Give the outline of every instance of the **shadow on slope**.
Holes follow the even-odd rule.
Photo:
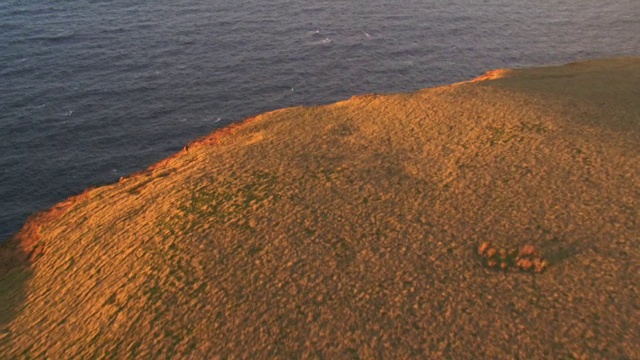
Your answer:
[[[12,239],[0,244],[0,344],[6,341],[10,335],[8,328],[8,324],[13,320],[20,310],[26,296],[25,285],[31,274],[28,258],[20,246],[18,241]]]
[[[629,57],[601,60],[594,60],[552,67],[513,70],[509,75],[493,81],[484,82],[480,85],[496,87],[541,99],[541,104],[548,104],[555,99],[562,99],[565,117],[578,124],[596,127],[606,130],[612,130],[636,139],[640,126],[640,121],[637,115],[640,108],[640,85],[640,57]]]

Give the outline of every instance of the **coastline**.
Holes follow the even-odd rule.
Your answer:
[[[85,198],[89,192],[95,189],[153,176],[154,172],[160,172],[165,169],[172,160],[185,154],[191,148],[196,148],[200,146],[215,146],[221,138],[232,134],[240,128],[260,119],[264,114],[259,114],[216,130],[209,134],[190,142],[180,151],[151,165],[147,169],[121,177],[118,182],[111,184],[106,184],[88,188],[79,194],[71,196],[47,209],[42,210],[30,215],[21,229],[4,243],[11,255],[6,258],[18,258],[20,263],[25,260],[31,261],[43,251],[38,239],[40,228],[45,224],[62,216],[67,209]],[[444,89],[463,84],[499,79],[511,73],[510,69],[493,69],[479,76],[466,81],[436,87],[430,89]],[[379,94],[361,94],[344,101],[348,102],[357,99],[364,99]],[[11,264],[11,267],[0,268],[0,277],[8,273],[15,264]],[[270,111],[269,113],[281,111],[287,108]],[[325,105],[309,106],[312,108]]]
[[[403,94],[359,95],[335,104],[282,109],[252,117],[189,143],[183,150],[119,182],[87,190],[31,217],[6,248],[26,254],[19,262],[30,269],[15,310],[0,330],[0,351],[9,355],[28,350],[34,356],[84,356],[102,354],[170,357],[261,356],[307,357],[315,353],[334,358],[354,353],[361,357],[463,357],[472,353],[496,358],[533,357],[633,357],[640,353],[637,343],[640,327],[630,321],[638,305],[633,286],[640,278],[630,270],[637,266],[638,200],[634,170],[640,168],[638,105],[633,92],[640,75],[640,58],[618,58],[544,68],[491,71],[470,81]],[[475,250],[485,240],[506,248],[533,243],[549,261],[549,269],[541,274],[493,271],[484,267]]]

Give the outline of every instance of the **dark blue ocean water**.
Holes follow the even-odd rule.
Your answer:
[[[294,105],[334,102],[359,93],[408,91],[467,79],[493,68],[557,64],[589,58],[619,55],[640,55],[640,2],[636,0],[560,0],[548,1],[492,0],[476,1],[288,0],[257,1],[249,0],[138,0],[1,0],[0,5],[0,240],[15,232],[28,216],[90,186],[112,182],[124,175],[142,169],[180,149],[185,143],[230,123],[264,111]]]

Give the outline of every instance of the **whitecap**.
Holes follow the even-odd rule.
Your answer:
[[[332,39],[328,37],[325,38],[325,39],[318,41],[313,42],[310,44],[315,45],[326,45],[331,43],[332,41]]]

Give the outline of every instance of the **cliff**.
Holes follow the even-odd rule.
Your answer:
[[[117,183],[89,190],[29,219],[22,230],[2,248],[0,353],[3,358],[308,358],[640,358],[639,285],[640,231],[640,57],[581,62],[557,67],[497,71],[473,81],[404,94],[364,95],[330,105],[284,109],[263,114],[193,142],[176,155]],[[549,264],[541,273],[490,268],[476,250],[487,240],[499,248],[514,249],[531,244]]]

